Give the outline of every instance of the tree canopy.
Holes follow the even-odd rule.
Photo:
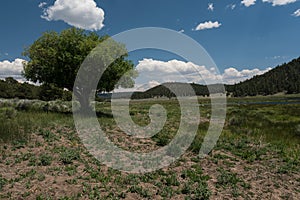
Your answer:
[[[88,63],[87,59],[91,59],[95,55],[97,55],[102,65],[104,61],[109,60],[109,55],[114,54],[117,48],[121,49],[122,55],[109,62],[109,66],[104,72],[97,86],[98,92],[108,92],[119,86],[126,87],[133,87],[134,83],[133,79],[136,74],[133,63],[129,60],[126,59],[128,55],[124,46],[116,42],[114,44],[98,50],[96,47],[108,40],[113,40],[106,36],[101,37],[94,33],[86,33],[85,31],[78,29],[72,28],[62,31],[61,33],[53,32],[47,32],[45,33],[23,52],[23,55],[29,58],[28,62],[24,64],[24,69],[23,76],[28,80],[45,84],[52,84],[56,87],[65,88],[72,91],[78,71],[83,62]],[[78,92],[74,91],[80,102],[82,104],[83,93],[82,92],[83,88],[78,88]],[[98,69],[94,66],[91,66],[91,70]],[[123,82],[117,82],[123,76]],[[86,77],[86,82],[93,77]],[[91,64],[100,64],[95,62],[91,62]],[[99,66],[101,70],[104,66]],[[99,73],[99,71],[95,71],[94,73]]]

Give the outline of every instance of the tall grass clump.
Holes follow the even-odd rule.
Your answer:
[[[4,107],[0,109],[0,142],[11,142],[21,140],[27,140],[30,138],[30,134],[36,130],[42,128],[51,127],[55,127],[58,125],[73,127],[73,119],[71,115],[67,115],[60,113],[49,112],[49,113],[41,111],[19,111],[12,107]]]
[[[29,128],[28,125],[25,120],[18,121],[18,113],[16,109],[12,107],[2,107],[4,108],[0,108],[0,122],[1,120],[0,127],[0,140],[1,140],[5,141],[15,139],[13,138],[17,137],[20,139],[24,137],[23,133],[27,131],[28,131]]]

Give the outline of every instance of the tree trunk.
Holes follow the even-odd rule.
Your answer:
[[[76,96],[80,104],[80,108],[79,112],[82,114],[87,115],[91,114],[93,111],[90,105],[89,96],[90,98],[90,92],[88,92],[83,89],[82,88],[80,92],[78,91],[75,92],[75,96]]]

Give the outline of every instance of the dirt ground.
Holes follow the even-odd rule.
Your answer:
[[[76,135],[75,131],[68,127],[51,128],[40,130],[33,134],[28,142],[18,141],[12,144],[1,144],[0,173],[0,199],[7,199],[136,199],[269,199],[300,199],[300,175],[298,163],[281,157],[280,153],[266,146],[258,147],[248,144],[250,152],[264,152],[254,158],[237,153],[240,147],[235,145],[237,151],[225,149],[226,144],[222,143],[205,158],[199,159],[196,154],[190,151],[186,153],[177,161],[170,166],[154,172],[145,174],[130,174],[111,169],[100,163],[88,153]],[[143,148],[145,152],[158,148],[152,140],[144,140],[136,143],[127,136],[122,135],[118,130],[113,130],[110,136],[114,136],[115,142],[122,146],[138,144],[142,144],[137,150]]]

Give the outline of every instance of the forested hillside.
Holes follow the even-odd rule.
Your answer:
[[[214,85],[209,85],[208,87],[204,85],[195,84],[195,83],[190,84],[188,83],[171,82],[169,83],[164,83],[155,87],[152,88],[144,92],[138,92],[133,94],[132,98],[135,99],[149,98],[158,97],[165,97],[172,98],[170,97],[183,96],[181,97],[188,96],[192,96],[196,94],[198,96],[209,96],[209,94],[218,93],[225,93],[225,89],[224,86],[218,84]],[[190,87],[192,87],[193,91],[190,90]]]
[[[243,82],[233,85],[227,85],[226,88],[227,92],[232,93],[233,96],[245,96],[266,95],[270,95],[281,92],[288,93],[286,94],[300,93],[300,57],[295,59],[288,63],[285,63],[273,69],[266,73],[252,78]]]

